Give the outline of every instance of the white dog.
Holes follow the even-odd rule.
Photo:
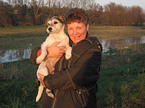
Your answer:
[[[59,47],[60,46],[64,46],[66,47],[65,52],[65,58],[68,59],[71,57],[71,52],[72,48],[69,45],[69,40],[68,36],[64,33],[64,26],[65,28],[64,20],[62,16],[55,16],[51,18],[46,21],[48,26],[47,31],[49,34],[49,36],[47,37],[45,41],[41,46],[41,55],[36,59],[36,63],[39,64],[40,64],[37,71],[37,76],[39,79],[38,73],[40,73],[44,75],[45,76],[49,74],[50,70],[48,70],[47,65],[49,64],[51,71],[53,70],[54,72],[54,67],[56,63],[59,59],[60,58],[50,58],[50,57],[46,59],[45,58],[47,55],[47,48],[53,44],[54,42],[59,41],[60,41]],[[38,89],[38,93],[36,99],[36,103],[40,99],[43,92],[44,87],[40,84],[40,85]],[[47,94],[51,97],[54,97],[52,93],[49,92],[52,90],[46,89]]]

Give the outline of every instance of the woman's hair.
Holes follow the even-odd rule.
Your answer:
[[[65,17],[66,15],[66,18],[65,23],[68,24],[72,23],[73,22],[84,23],[86,26],[88,24],[89,20],[88,14],[83,10],[82,9],[74,8],[75,9],[71,9],[66,13]]]

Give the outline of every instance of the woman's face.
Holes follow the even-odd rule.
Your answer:
[[[67,24],[67,29],[70,39],[75,43],[76,43],[86,38],[86,35],[89,28],[89,23],[87,26],[83,23],[73,22],[69,24]]]

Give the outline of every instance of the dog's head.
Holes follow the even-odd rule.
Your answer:
[[[50,33],[57,33],[61,31],[63,28],[64,30],[64,24],[65,26],[64,22],[64,18],[61,16],[55,16],[50,18],[49,17],[46,21],[47,26],[48,24],[47,32]]]

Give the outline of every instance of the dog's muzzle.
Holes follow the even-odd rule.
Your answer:
[[[51,33],[52,29],[50,26],[48,29]]]

